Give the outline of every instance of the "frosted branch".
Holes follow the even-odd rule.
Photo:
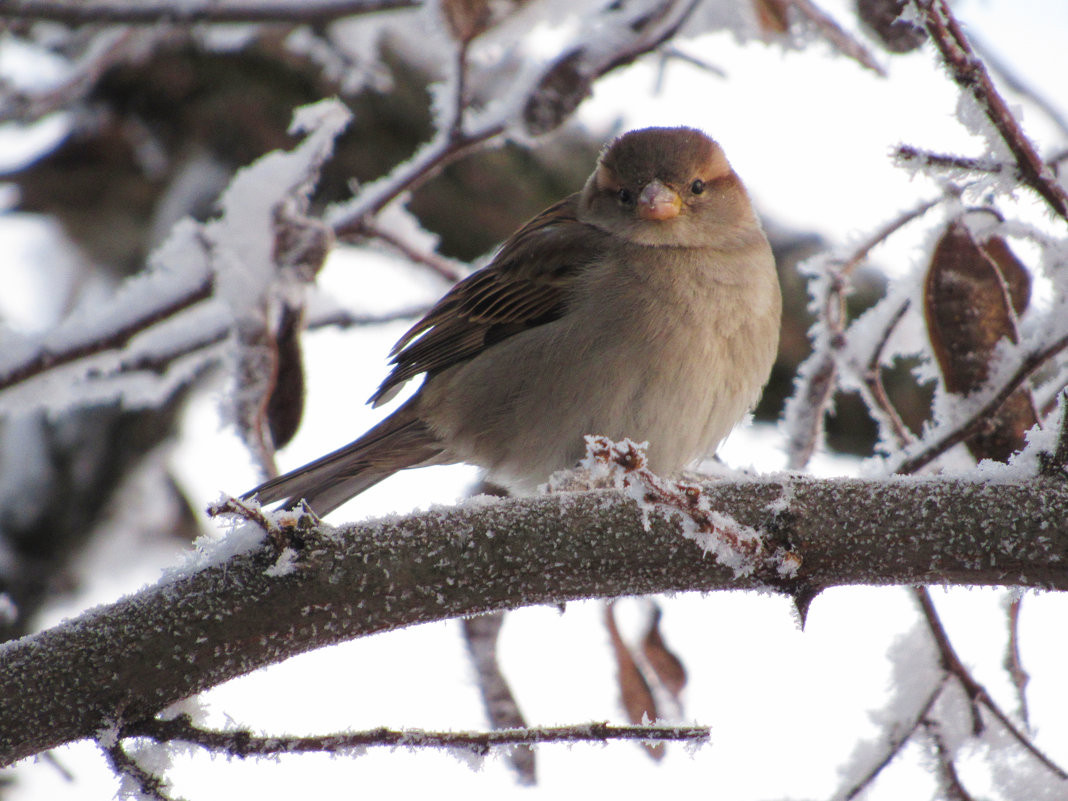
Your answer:
[[[945,0],[917,0],[916,4],[920,11],[925,28],[936,46],[952,78],[964,92],[969,93],[979,105],[1015,159],[1023,182],[1041,196],[1058,215],[1068,221],[1068,193],[1055,179],[1051,170],[1047,167],[994,86],[983,62],[976,54]]]
[[[160,742],[182,742],[234,757],[262,756],[309,753],[340,753],[347,750],[373,747],[438,748],[459,748],[481,757],[496,749],[520,745],[536,745],[556,743],[605,743],[617,741],[705,743],[710,738],[710,728],[702,726],[647,725],[614,725],[604,722],[561,726],[500,729],[489,731],[432,731],[417,729],[396,730],[383,727],[365,731],[336,733],[312,736],[257,736],[246,730],[212,730],[197,726],[185,715],[169,719],[150,718],[123,726],[120,731],[120,737],[145,737]]]
[[[423,0],[307,0],[301,3],[290,0],[258,0],[254,2],[230,2],[215,0],[208,2],[186,2],[182,0],[27,0],[4,0],[0,5],[0,16],[10,19],[47,20],[79,25],[84,24],[118,23],[143,25],[208,23],[275,22],[294,24],[309,23],[323,23],[349,16],[421,7]]]
[[[1011,374],[1002,384],[994,389],[969,400],[975,404],[974,410],[964,421],[940,427],[929,433],[890,465],[893,472],[900,474],[912,474],[925,467],[951,448],[967,439],[981,429],[1013,393],[1027,381],[1035,372],[1068,347],[1068,333],[1043,346],[1024,354]]]
[[[111,606],[98,607],[41,633],[0,647],[0,749],[0,765],[63,743],[94,735],[110,721],[149,718],[170,704],[222,682],[311,649],[404,626],[508,608],[594,597],[749,588],[812,594],[837,585],[935,584],[1003,585],[1068,589],[1068,482],[1045,478],[1003,483],[937,480],[823,481],[784,478],[712,483],[702,488],[710,506],[747,527],[769,528],[802,557],[796,575],[785,577],[771,564],[744,575],[705,557],[700,545],[685,537],[679,519],[653,512],[646,520],[635,502],[616,490],[490,500],[338,529],[312,524],[291,537],[291,569],[278,576],[278,544],[238,532],[205,551],[198,564]]]
[[[987,690],[972,675],[959,658],[938,615],[927,588],[921,587],[912,590],[940,654],[942,667],[959,682],[973,705],[973,734],[980,735],[984,725],[978,708],[979,704],[991,713],[1017,743],[1027,751],[1060,780],[1068,782],[1068,773],[1053,761],[1032,742],[1030,738],[1018,728],[994,700]]]

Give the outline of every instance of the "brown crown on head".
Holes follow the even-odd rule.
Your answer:
[[[631,131],[614,140],[603,153],[599,162],[599,169],[607,172],[625,184],[645,185],[656,177],[666,184],[678,186],[698,178],[709,183],[730,173],[730,167],[719,145],[701,131],[687,127],[669,128],[654,127]]]

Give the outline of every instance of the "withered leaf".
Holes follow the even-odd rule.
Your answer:
[[[659,625],[662,617],[662,611],[658,605],[654,605],[649,625],[642,643],[642,651],[647,661],[659,680],[677,702],[687,682],[687,676],[685,668],[679,657],[668,648],[661,634]]]
[[[617,675],[623,707],[631,724],[636,725],[657,719],[657,709],[651,689],[632,654],[620,635],[614,616],[613,604],[609,603],[605,608],[605,619],[618,669]],[[665,751],[663,743],[646,743],[642,745],[654,760],[658,761],[663,758]]]
[[[908,4],[908,0],[857,0],[856,5],[859,19],[890,53],[905,53],[913,51],[922,45],[927,37],[926,31],[921,27],[901,17]]]
[[[962,218],[951,222],[936,246],[926,280],[924,302],[928,334],[947,388],[950,392],[966,395],[982,387],[989,377],[991,364],[998,342],[1003,339],[1018,343],[1015,318],[1026,309],[1030,295],[1030,275],[1001,238],[994,237],[978,242]],[[984,430],[971,437],[966,443],[975,458],[1005,461],[1025,444],[1024,433],[1038,422],[1029,389],[1023,386],[1005,402]]]
[[[275,339],[276,353],[276,365],[275,380],[267,405],[267,420],[274,447],[279,448],[289,442],[295,434],[302,419],[305,391],[302,350],[300,340],[300,335],[303,323],[303,310],[286,304],[283,308]]]

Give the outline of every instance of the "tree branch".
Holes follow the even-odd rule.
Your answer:
[[[123,727],[121,737],[147,737],[159,742],[183,742],[235,757],[307,753],[335,753],[354,748],[380,747],[433,748],[462,748],[481,756],[496,748],[520,745],[555,743],[579,743],[619,741],[678,742],[702,743],[709,741],[710,729],[696,725],[679,726],[655,724],[622,726],[601,722],[564,726],[498,729],[491,731],[430,731],[411,729],[398,730],[385,728],[314,736],[295,736],[283,735],[257,736],[246,730],[220,730],[199,728],[186,715],[171,719],[150,718]]]
[[[785,580],[771,567],[744,577],[704,556],[700,546],[682,535],[679,525],[653,513],[647,531],[640,508],[614,490],[479,502],[403,518],[369,522],[340,529],[322,526],[289,533],[293,544],[280,561],[278,546],[248,545],[250,550],[172,577],[137,594],[0,649],[0,765],[91,735],[111,722],[141,720],[180,699],[289,656],[337,642],[418,623],[507,608],[582,598],[694,590],[775,587],[788,593],[849,584],[1003,584],[1068,589],[1068,483],[1042,477],[1027,482],[998,484],[940,480],[824,481],[801,479],[709,484],[706,489],[711,505],[746,525],[768,528],[803,559],[796,576]],[[219,547],[233,553],[240,529]],[[786,497],[788,508],[771,513]]]
[[[420,7],[423,0],[259,0],[255,3],[205,2],[177,2],[173,0],[17,0],[0,0],[0,18],[32,20],[48,20],[72,24],[114,23],[155,25],[161,23],[189,24],[194,23],[275,22],[290,24],[323,23],[348,16]]]
[[[1051,170],[1047,167],[996,89],[982,61],[976,54],[945,0],[926,0],[917,3],[927,31],[938,50],[951,76],[961,89],[973,96],[1015,159],[1021,174],[1021,180],[1043,198],[1058,215],[1068,222],[1068,194],[1056,181]]]

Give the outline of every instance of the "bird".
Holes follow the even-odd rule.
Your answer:
[[[410,379],[423,375],[422,385],[399,408],[350,444],[248,491],[242,498],[294,507],[303,501],[320,517],[401,469],[466,462],[484,468],[486,479],[520,495],[532,494],[556,471],[575,467],[585,452],[585,434],[647,442],[647,465],[660,475],[670,475],[709,455],[758,401],[777,354],[782,299],[772,250],[745,189],[717,142],[695,127],[651,127],[628,131],[605,145],[584,188],[543,210],[505,241],[488,264],[454,285],[392,348],[389,374],[368,402],[376,407],[390,401]]]

